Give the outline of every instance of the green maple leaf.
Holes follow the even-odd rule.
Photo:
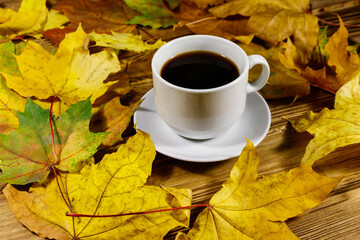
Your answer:
[[[162,0],[124,0],[127,5],[132,9],[143,14],[143,15],[136,16],[127,23],[130,24],[139,24],[145,26],[150,26],[153,28],[168,27],[173,25],[177,23],[177,21],[169,12],[164,5]],[[170,9],[172,9],[178,6],[179,2],[178,0],[168,0],[167,3]]]
[[[69,110],[53,121],[54,131],[54,146],[57,156],[57,160],[53,153],[52,137],[49,120],[49,110],[44,110],[30,99],[28,99],[25,106],[25,112],[18,112],[19,128],[8,135],[0,135],[0,182],[5,182],[13,184],[26,184],[32,182],[37,182],[41,183],[47,178],[52,166],[63,171],[75,172],[80,170],[84,165],[93,155],[97,150],[98,145],[100,144],[107,133],[91,133],[89,130],[89,122],[92,115],[91,110],[92,106],[89,99],[70,106]]]

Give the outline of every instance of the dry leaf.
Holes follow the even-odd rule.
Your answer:
[[[130,24],[137,24],[145,26],[150,26],[153,28],[158,28],[162,27],[164,28],[169,27],[173,25],[178,21],[172,16],[166,6],[167,6],[171,9],[175,8],[179,5],[179,0],[165,0],[167,1],[159,0],[124,0],[129,7],[134,10],[142,14],[143,15],[138,15],[127,22]]]
[[[340,26],[338,30],[332,35],[328,41],[328,43],[324,46],[324,50],[328,52],[329,56],[328,65],[335,68],[336,73],[339,84],[341,86],[352,79],[355,74],[359,71],[360,67],[360,55],[347,51],[348,41],[348,32],[341,18],[339,17]]]
[[[130,80],[139,79],[143,80],[144,78],[148,78],[152,76],[151,63],[152,58],[155,51],[154,50],[152,51],[148,51],[141,53],[128,52],[128,53],[120,55],[119,56],[120,61],[125,63],[126,66],[123,72],[124,73],[125,73]]]
[[[322,43],[320,47],[320,51],[316,51],[314,54],[315,61],[321,61],[322,67],[318,69],[313,69],[308,66],[303,72],[302,75],[311,81],[313,85],[328,91],[334,93],[343,85],[352,79],[360,69],[360,58],[359,54],[350,52],[347,50],[348,44],[348,32],[341,18],[339,16],[340,25],[339,29],[327,40],[325,42],[326,34],[322,33],[322,36],[319,37],[319,42]]]
[[[20,35],[40,36],[43,31],[48,29],[59,28],[69,20],[61,14],[57,12],[49,12],[46,6],[46,0],[23,0],[19,9],[17,12],[12,10],[6,9],[0,9],[0,15],[4,15],[0,17],[0,35],[5,36],[9,38],[13,38]]]
[[[290,38],[288,38],[286,42],[282,42],[280,43],[278,56],[280,61],[286,68],[295,70],[300,74],[302,73],[303,69],[302,62],[303,64],[302,58],[298,51],[296,47],[292,42]]]
[[[214,15],[220,18],[224,18],[228,16],[239,14],[245,16],[250,17],[247,27],[248,33],[253,33],[258,37],[274,45],[290,37],[294,36],[294,43],[305,56],[309,58],[316,44],[318,31],[319,29],[317,17],[306,13],[306,9],[310,0],[300,0],[302,1],[288,0],[284,1],[278,0],[273,1],[261,0],[254,1],[240,0],[231,0],[216,6],[208,10]]]
[[[257,168],[259,161],[255,148],[249,140],[247,145],[243,150],[238,160],[232,170],[229,178],[223,185],[222,189],[213,196],[210,201],[209,206],[198,215],[193,227],[186,236],[179,234],[176,240],[185,239],[197,240],[226,239],[282,239],[286,240],[293,239],[298,239],[289,229],[285,222],[289,218],[294,217],[319,204],[325,199],[327,195],[337,184],[342,178],[331,178],[317,174],[309,165],[292,169],[287,172],[281,172],[267,176],[257,176]]]
[[[146,181],[151,172],[151,168],[156,152],[148,134],[139,131],[136,135],[128,140],[126,144],[120,146],[116,153],[105,155],[100,163],[87,166],[82,169],[80,173],[68,174],[62,173],[58,175],[64,193],[71,206],[71,212],[95,215],[106,215],[153,210],[157,209],[187,206],[191,204],[191,191],[186,189],[177,189],[143,185]],[[50,179],[42,185],[37,184],[32,187],[29,192],[21,192],[8,185],[3,191],[12,210],[21,222],[32,231],[43,237],[59,239],[160,239],[171,229],[177,226],[188,226],[190,210],[180,210],[128,216],[100,218],[82,218],[65,216],[65,212],[70,212],[60,194],[55,179]]]
[[[179,22],[177,26],[181,26],[184,25],[188,28],[193,32],[197,34],[209,34],[226,38],[231,39],[237,36],[242,35],[246,35],[250,34],[246,31],[246,27],[248,20],[247,18],[239,17],[234,17],[225,19],[216,17],[210,13],[206,9],[202,9],[198,7],[190,0],[181,0],[179,6],[171,12],[176,18]]]
[[[115,52],[111,49],[104,49],[103,51],[90,55],[86,45],[87,34],[79,27],[77,31],[68,35],[61,43],[55,55],[49,54],[43,47],[36,43],[29,41],[21,55],[16,57],[22,77],[16,76],[2,72],[7,82],[8,87],[14,90],[24,97],[34,97],[44,100],[54,96],[60,99],[62,103],[69,105],[86,99],[92,94],[92,101],[103,94],[112,83],[103,83],[109,74],[120,70],[120,65]]]
[[[194,3],[200,8],[206,8],[212,6],[218,5],[225,2],[225,0],[189,0]]]
[[[103,140],[102,145],[107,146],[111,146],[123,140],[122,138],[122,134],[129,124],[132,116],[139,106],[141,102],[138,102],[129,106],[125,106],[121,105],[119,96],[117,97],[102,106],[94,115],[91,120],[90,125],[90,130],[93,132],[110,132]]]
[[[125,23],[137,15],[127,6],[125,2],[116,0],[105,0],[97,1],[85,0],[81,1],[63,0],[58,0],[55,9],[64,13],[69,18],[70,22],[63,30],[56,29],[44,32],[43,35],[57,44],[61,42],[65,36],[66,33],[75,32],[80,22],[85,32],[89,33],[93,31],[100,33],[110,33],[110,31],[128,33],[137,34],[136,26],[127,24]]]
[[[267,99],[274,99],[288,97],[296,97],[308,95],[310,92],[310,82],[299,74],[297,71],[286,68],[280,61],[279,50],[276,46],[268,49],[256,44],[252,43],[250,45],[240,44],[240,45],[245,51],[248,55],[255,54],[259,54],[265,57],[269,64],[271,72],[267,83],[260,91],[263,96]],[[249,82],[257,79],[261,71],[261,68],[255,68],[250,70],[249,77]]]
[[[307,146],[306,151],[302,159],[302,164],[310,164],[320,159],[330,153],[337,148],[360,142],[360,90],[360,73],[343,86],[337,91],[334,105],[336,109],[330,110],[326,108],[319,113],[308,112],[302,116],[290,120],[290,121],[295,129],[300,132],[307,131],[314,136]]]
[[[306,10],[310,0],[275,0],[271,1],[263,0],[250,1],[242,0],[230,0],[228,1],[223,1],[223,4],[218,4],[214,7],[210,9],[210,12],[219,17],[227,17],[225,16],[240,14],[246,16],[250,16],[260,14],[266,12],[274,13],[278,12],[282,10],[293,10],[299,12],[303,12]],[[215,0],[210,0],[207,2],[213,3]],[[204,2],[204,0],[195,0],[196,2],[200,1]],[[216,2],[219,3],[219,1]]]
[[[259,15],[251,16],[248,23],[248,31],[255,34],[258,37],[274,45],[290,37],[294,37],[294,43],[299,50],[303,53],[305,59],[309,60],[317,42],[317,37],[319,29],[317,17],[310,14],[288,10],[284,10],[274,14],[266,13]]]
[[[315,70],[308,66],[307,66],[303,72],[300,74],[304,77],[310,81],[312,85],[333,93],[337,93],[336,92],[341,86],[338,81],[335,74],[329,73],[329,71],[332,72],[326,67],[322,67],[321,69]]]

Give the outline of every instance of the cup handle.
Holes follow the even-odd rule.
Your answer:
[[[247,91],[248,93],[257,91],[261,89],[266,83],[269,77],[270,73],[270,69],[268,63],[264,57],[260,55],[250,55],[249,57],[248,55],[249,63],[249,69],[250,69],[254,66],[259,64],[262,66],[262,70],[261,74],[259,78],[253,82],[249,83],[247,86]]]

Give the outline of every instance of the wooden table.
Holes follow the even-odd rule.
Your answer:
[[[287,221],[288,226],[300,239],[353,240],[360,239],[360,144],[355,144],[337,150],[316,163],[314,167],[318,172],[333,176],[347,174],[332,192],[328,196],[323,203],[299,216]],[[334,95],[313,87],[310,95],[299,99],[292,103],[294,99],[267,100],[272,114],[271,127],[266,137],[256,148],[260,157],[259,174],[271,174],[298,166],[305,151],[306,146],[313,136],[307,133],[297,133],[283,117],[291,118],[300,115],[308,110],[319,111],[324,107],[333,108]],[[206,203],[214,193],[220,189],[222,184],[228,177],[236,158],[214,163],[197,163],[185,162],[170,158],[161,154],[157,154],[153,167],[153,172],[148,182],[153,185],[161,185],[180,188],[189,188],[193,190],[193,204]],[[332,11],[339,13],[346,24],[360,24],[360,6],[358,1],[324,0],[312,0],[313,13],[324,19],[335,22],[337,17]],[[0,239],[18,240],[27,239],[42,239],[33,234],[20,224],[10,210],[3,194],[0,194]],[[153,86],[149,75],[146,79],[133,79],[132,84],[136,93],[135,97],[139,98]],[[350,41],[360,43],[360,28],[350,28]],[[191,222],[193,222],[201,209],[193,209]],[[172,239],[177,232],[173,230],[165,238]],[[177,35],[187,34],[186,30],[179,31]],[[335,31],[338,27],[330,27],[330,31]],[[0,189],[4,186],[0,185]]]

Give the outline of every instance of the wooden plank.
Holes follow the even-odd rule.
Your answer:
[[[1,218],[0,225],[0,239],[3,240],[19,240],[23,239],[30,240],[35,240],[44,239],[32,233],[20,223],[10,209],[5,198],[4,194],[0,194],[0,220]]]

